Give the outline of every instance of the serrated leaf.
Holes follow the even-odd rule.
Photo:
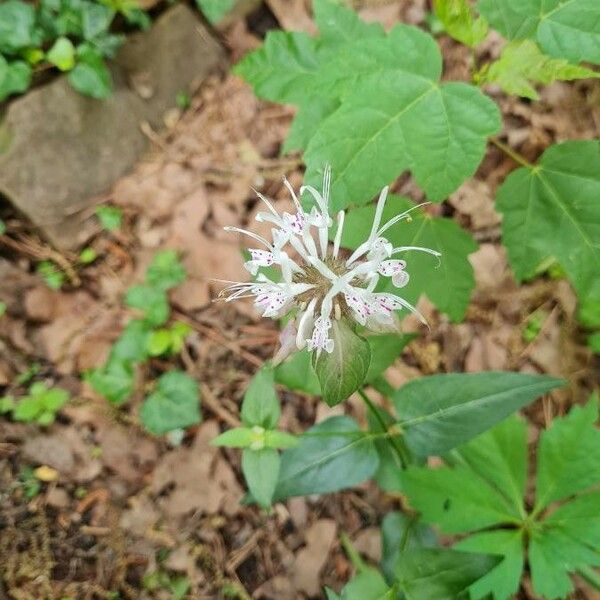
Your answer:
[[[282,153],[287,153],[296,150],[304,150],[322,122],[339,107],[339,101],[335,98],[327,98],[315,97],[313,101],[301,106],[295,116],[285,141],[282,147]]]
[[[600,195],[600,140],[567,142],[552,146],[544,152],[538,164],[530,168],[523,167],[511,173],[498,190],[497,203],[498,210],[503,213],[503,242],[507,249],[510,263],[518,280],[528,279],[534,275],[539,264],[550,257],[555,258],[565,271],[580,297],[588,299],[600,299],[600,246],[597,241],[600,237],[600,205],[597,200]]]
[[[263,366],[256,374],[251,381],[244,396],[241,409],[241,418],[244,425],[249,427],[254,426],[259,426],[268,429],[274,429],[278,423],[281,413],[280,404],[279,399],[274,386],[274,375],[272,367],[268,366]]]
[[[600,431],[595,426],[598,420],[598,403],[592,399],[585,407],[574,406],[568,415],[560,420],[556,419],[547,430],[542,433],[539,445],[538,458],[535,509],[540,510],[552,502],[572,495],[600,482]]]
[[[513,597],[518,591],[524,564],[524,543],[522,530],[498,530],[494,531],[477,533],[468,537],[454,545],[455,549],[488,554],[497,554],[503,557],[502,561],[485,575],[470,586],[469,593],[471,600],[482,600],[491,597],[495,600],[503,600]]]
[[[398,293],[415,306],[423,292],[442,312],[447,313],[454,322],[462,320],[466,311],[475,282],[472,266],[468,259],[468,255],[476,251],[478,246],[470,234],[461,229],[459,225],[450,219],[441,217],[431,217],[418,209],[411,212],[411,220],[402,221],[386,232],[386,236],[394,246],[421,246],[441,252],[438,270],[431,272],[438,264],[438,259],[428,254],[416,251],[403,253],[402,259],[407,261],[407,271],[410,275],[409,284]],[[374,205],[348,211],[341,245],[355,250],[368,236],[375,211]],[[410,208],[414,209],[415,205],[406,198],[395,196],[389,196],[383,214],[383,222]],[[385,291],[394,293],[398,290],[390,285]]]
[[[598,78],[600,74],[585,67],[571,64],[563,59],[551,58],[542,53],[536,43],[530,40],[524,40],[510,43],[503,50],[501,56],[484,70],[479,79],[480,84],[491,83],[497,85],[507,93],[521,96],[536,100],[540,98],[534,87],[533,83],[549,84],[558,80],[568,81],[577,79]]]
[[[370,344],[362,337],[353,332],[345,319],[333,319],[330,335],[334,342],[334,347],[331,353],[323,351],[320,356],[313,359],[314,368],[320,383],[322,398],[330,406],[334,406],[345,400],[364,384],[367,375],[371,358]]]
[[[394,581],[394,568],[401,552],[411,549],[433,547],[437,546],[437,539],[433,530],[413,516],[398,512],[389,512],[384,518],[381,525],[382,545],[381,569],[390,583]]]
[[[419,456],[440,454],[476,436],[548,391],[565,383],[561,380],[545,376],[506,372],[488,372],[472,374],[447,374],[424,377],[410,382],[397,390],[393,400],[401,426],[405,431],[404,438],[409,448]]]
[[[462,552],[446,549],[436,549],[431,548],[410,550],[400,554],[394,571],[401,589],[404,593],[407,600],[455,600],[463,597],[470,585],[487,573],[499,563],[501,559],[496,556]]]
[[[125,302],[128,307],[139,309],[143,312],[146,323],[153,326],[159,326],[164,324],[168,319],[170,312],[169,302],[165,292],[158,288],[148,285],[135,285],[128,289],[125,298]]]
[[[405,170],[410,170],[420,186],[431,200],[441,201],[474,173],[484,154],[487,138],[500,129],[500,117],[496,105],[473,86],[455,82],[439,84],[429,65],[425,65],[415,74],[415,62],[409,70],[402,65],[402,56],[410,55],[415,42],[425,47],[419,50],[425,55],[432,52],[436,57],[434,64],[440,63],[439,51],[432,37],[411,27],[398,25],[383,39],[358,41],[344,52],[344,61],[349,65],[358,64],[359,75],[353,70],[340,108],[327,118],[311,140],[305,154],[308,181],[320,180],[320,171],[326,163],[332,166],[331,200],[333,209],[338,210],[351,204],[367,202],[383,187]],[[377,66],[388,57],[396,58],[396,65],[384,63],[374,73],[373,63]],[[360,76],[360,70],[363,63],[367,74]],[[345,74],[338,70],[338,79]]]
[[[270,508],[277,483],[280,467],[280,456],[276,449],[264,448],[259,450],[245,449],[242,454],[242,470],[250,492],[259,505],[265,508]]]
[[[434,4],[435,12],[437,16],[443,24],[446,31],[451,37],[471,47],[475,47],[484,40],[487,35],[488,29],[487,21],[481,17],[477,19],[473,17],[471,6],[467,0],[435,0]]]
[[[122,360],[118,358],[111,357],[107,363],[102,367],[89,372],[86,378],[94,390],[112,403],[117,405],[126,401],[133,394],[135,380],[133,367],[131,362]]]
[[[65,37],[59,37],[54,43],[46,55],[48,61],[62,71],[69,71],[75,66],[75,48],[70,40]]]
[[[140,410],[140,418],[145,429],[156,435],[161,435],[173,430],[190,426],[200,422],[201,418],[199,404],[199,396],[198,387],[195,381],[183,372],[172,371],[162,375],[158,380],[156,390],[146,398]]]
[[[378,456],[372,441],[367,434],[361,432],[357,422],[347,416],[339,416],[330,418],[310,428],[305,437],[301,437],[297,446],[283,452],[279,479],[274,499],[281,499],[293,496],[333,492],[356,485],[366,480],[374,474],[378,465]]]
[[[522,39],[529,38],[536,39],[544,51],[552,56],[565,58],[575,63],[585,61],[600,64],[600,4],[595,0],[479,0],[478,5],[479,12],[486,17],[492,27],[509,39]]]

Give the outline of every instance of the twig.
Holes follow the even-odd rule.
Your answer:
[[[202,394],[202,403],[208,407],[215,415],[232,427],[240,427],[241,423],[237,418],[228,411],[220,404],[206,384],[200,383]]]

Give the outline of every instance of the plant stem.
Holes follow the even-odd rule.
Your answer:
[[[489,140],[501,150],[516,162],[521,165],[528,168],[534,168],[534,165],[529,162],[525,157],[494,137]]]
[[[407,450],[396,436],[389,436],[389,442],[396,453],[399,459],[403,469],[405,469],[411,461]],[[377,421],[384,432],[388,432],[388,427],[377,408],[373,402],[362,388],[358,388],[358,393],[369,409]]]

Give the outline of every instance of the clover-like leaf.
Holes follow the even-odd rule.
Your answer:
[[[600,140],[567,142],[552,146],[544,152],[537,165],[518,169],[510,174],[497,192],[497,209],[503,213],[503,242],[507,249],[510,263],[518,280],[528,279],[535,275],[540,264],[551,258],[555,259],[563,268],[582,300],[600,302],[600,243],[600,202]]]
[[[546,53],[552,56],[565,58],[572,62],[588,61],[600,64],[600,6],[596,0],[479,0],[477,7],[493,27],[509,39],[535,39]]]

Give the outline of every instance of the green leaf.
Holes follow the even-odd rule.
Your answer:
[[[333,209],[341,209],[352,203],[365,203],[401,172],[408,169],[431,200],[440,201],[457,188],[463,181],[474,173],[485,152],[486,138],[500,129],[500,118],[496,105],[473,86],[454,82],[438,85],[439,70],[434,66],[440,63],[439,50],[431,36],[409,26],[397,25],[384,40],[374,39],[358,41],[345,53],[344,60],[349,63],[365,64],[366,75],[354,75],[340,108],[327,119],[312,138],[306,150],[307,180],[316,179],[320,169],[329,162],[333,170],[331,193]],[[417,63],[402,65],[402,55],[410,57],[416,46],[422,56]],[[429,53],[435,57],[434,61],[424,62]],[[384,43],[386,54],[383,65],[381,57]]]
[[[250,492],[259,505],[264,508],[270,508],[277,484],[280,467],[280,456],[276,449],[268,448],[264,448],[259,450],[245,449],[242,454],[242,470]]]
[[[9,0],[0,4],[0,52],[5,53],[13,53],[34,43],[33,37],[35,25],[35,13],[33,5],[19,0]]]
[[[119,207],[111,206],[100,206],[96,208],[95,214],[99,218],[102,228],[108,231],[116,231],[121,227],[122,221],[122,211]]]
[[[600,332],[595,332],[588,337],[587,344],[588,346],[594,354],[600,355]]]
[[[145,321],[150,325],[155,326],[159,326],[163,324],[168,320],[170,313],[170,307],[166,293],[162,290],[156,287],[148,285],[135,285],[128,289],[125,298],[125,302],[127,306],[143,311]]]
[[[366,378],[366,382],[371,382],[382,374],[390,366],[391,366],[409,342],[417,336],[414,334],[405,334],[401,335],[395,334],[385,334],[381,335],[369,335],[366,339],[369,344],[371,353],[371,358]]]
[[[410,279],[408,285],[400,290],[400,295],[415,306],[423,292],[439,310],[448,314],[453,321],[461,321],[464,317],[475,282],[472,266],[468,259],[469,255],[477,250],[478,246],[470,234],[465,231],[450,218],[432,217],[420,210],[412,210],[410,220],[404,220],[386,232],[387,237],[394,246],[421,246],[441,252],[439,263],[437,258],[426,253],[417,251],[404,253],[402,259],[406,260]],[[347,214],[342,241],[344,247],[355,249],[368,237],[376,208],[373,205],[352,210]],[[389,196],[383,214],[383,222],[415,206],[406,198],[395,196]],[[392,293],[399,293],[391,283],[384,291]]]
[[[552,502],[566,498],[586,489],[600,482],[600,431],[596,426],[598,419],[598,402],[593,398],[586,406],[574,406],[566,417],[554,420],[549,429],[543,432],[539,443],[535,510],[541,510]]]
[[[321,390],[319,381],[311,364],[311,354],[306,350],[294,353],[290,358],[283,363],[277,366],[275,370],[275,381],[291,390],[297,390],[310,395],[321,395]]]
[[[77,52],[77,63],[73,69],[68,73],[68,80],[74,89],[83,94],[98,99],[105,99],[109,97],[112,92],[112,80],[111,75],[101,55],[95,50],[90,47],[83,48],[80,46]]]
[[[277,102],[290,103],[300,103],[308,100],[315,88],[315,72],[318,66],[315,40],[303,33],[276,31],[268,31],[263,47],[258,50],[248,54],[234,67],[233,72],[252,84],[256,95],[262,98]]]
[[[0,398],[0,414],[5,414],[12,411],[16,405],[14,398],[11,396],[4,396]]]
[[[491,83],[497,85],[507,93],[521,96],[536,100],[540,97],[531,83],[549,84],[558,80],[568,81],[577,79],[598,78],[600,74],[584,67],[571,64],[563,59],[550,58],[542,53],[536,43],[530,40],[525,40],[510,43],[505,46],[499,59],[483,69],[477,77],[480,84]]]
[[[353,332],[345,319],[333,319],[330,335],[334,342],[334,347],[332,353],[322,352],[320,356],[313,360],[314,367],[321,386],[323,400],[330,406],[334,406],[346,399],[364,384],[368,372],[371,356],[370,347],[367,341]]]
[[[433,530],[421,522],[415,517],[398,512],[389,512],[384,518],[381,525],[382,545],[382,551],[381,568],[389,583],[394,581],[394,569],[401,552],[411,549],[433,547],[437,546],[437,539]]]
[[[98,369],[94,369],[87,374],[86,378],[94,390],[112,403],[117,405],[123,403],[130,397],[134,390],[135,379],[133,367],[131,363],[117,358],[110,358],[106,365]]]
[[[115,10],[103,4],[92,2],[86,2],[81,5],[81,10],[83,37],[86,40],[93,40],[100,35],[108,31],[115,14]]]
[[[268,365],[262,367],[256,374],[251,381],[244,396],[241,409],[241,418],[244,425],[248,427],[255,426],[263,427],[266,429],[274,429],[278,423],[281,413],[279,399],[274,386],[274,376],[273,369]]]
[[[264,436],[264,442],[266,447],[273,448],[281,448],[279,449],[291,448],[297,446],[299,442],[299,437],[282,431],[270,430],[266,430]]]
[[[22,421],[29,422],[36,421],[41,425],[50,425],[54,420],[56,414],[69,399],[69,393],[61,388],[48,388],[43,382],[36,382],[30,387],[28,395],[23,397],[13,409],[13,418],[18,421]]]
[[[503,559],[500,563],[485,575],[470,586],[469,591],[471,600],[483,600],[492,596],[495,600],[503,600],[513,597],[518,591],[524,564],[524,543],[522,531],[518,530],[498,530],[494,531],[477,533],[453,545],[455,549],[480,553],[501,555]]]
[[[433,549],[429,548],[405,551],[401,554],[395,567],[395,574],[407,600],[454,600],[467,597],[467,590],[470,585],[494,568],[501,559],[495,556],[462,552],[446,549]]]
[[[488,372],[472,374],[447,374],[430,376],[414,380],[397,390],[393,400],[400,423],[405,432],[405,440],[410,449],[419,456],[440,454],[476,436],[548,391],[565,383],[561,380],[544,376],[507,372]]]
[[[4,58],[0,55],[0,101],[12,94],[25,92],[29,87],[31,82],[32,72],[31,67],[24,61],[17,60],[7,63]],[[4,74],[2,77],[2,64],[5,65]]]
[[[451,37],[468,46],[474,47],[481,43],[487,35],[488,29],[487,21],[482,17],[475,19],[472,14],[471,6],[467,0],[435,0],[434,5],[436,14],[442,23],[446,31]]]
[[[51,261],[46,260],[39,263],[36,268],[36,272],[41,275],[47,285],[52,289],[57,290],[61,288],[65,280],[64,273]]]
[[[147,351],[150,356],[159,356],[165,353],[170,349],[171,343],[171,334],[169,329],[159,329],[151,332],[147,340]]]
[[[215,24],[222,20],[234,6],[237,0],[196,0],[196,4],[210,23]]]
[[[366,480],[374,474],[378,465],[378,456],[371,439],[361,431],[355,420],[345,416],[339,416],[330,418],[310,428],[305,436],[301,436],[299,445],[283,452],[279,477],[275,495],[276,499],[302,495],[328,493],[351,487]]]
[[[65,37],[59,37],[47,53],[46,57],[49,62],[54,65],[62,71],[69,71],[75,66],[75,49],[71,41]]]
[[[157,253],[154,257],[152,262],[148,268],[146,274],[146,282],[150,285],[165,291],[175,287],[186,280],[186,273],[185,269],[181,263],[177,252],[173,250],[164,250]]]
[[[361,572],[351,579],[342,590],[341,597],[342,600],[395,600],[396,596],[387,585],[382,575],[375,569],[370,568]]]
[[[220,447],[243,448],[251,447],[249,446],[257,441],[258,437],[252,428],[242,427],[238,427],[225,431],[211,441],[211,445]],[[264,429],[261,433],[261,438],[264,439]]]
[[[522,39],[529,38],[537,40],[543,51],[552,56],[564,58],[574,63],[585,61],[600,64],[600,9],[596,0],[483,0],[479,0],[478,9],[494,28],[509,39]]]
[[[162,375],[158,380],[156,390],[146,398],[140,410],[140,415],[143,426],[152,434],[161,435],[178,428],[184,428],[199,423],[201,419],[199,404],[199,393],[197,383],[185,373],[177,371],[172,371]]]
[[[339,102],[336,98],[320,97],[315,97],[313,102],[301,106],[296,114],[292,123],[286,139],[282,147],[282,153],[288,153],[295,150],[304,150],[322,122],[339,107]]]
[[[121,361],[142,362],[147,358],[148,339],[151,334],[151,330],[148,324],[144,320],[135,319],[128,322],[123,332],[116,341],[111,350],[111,357]]]
[[[187,577],[183,576],[179,576],[170,578],[169,583],[169,589],[171,593],[171,600],[184,600],[191,586],[190,582]]]
[[[503,213],[503,242],[507,249],[510,262],[516,277],[519,281],[533,277],[540,263],[552,257],[563,267],[581,299],[600,301],[600,246],[597,242],[600,235],[600,206],[597,200],[600,194],[600,140],[568,142],[552,146],[544,152],[538,164],[532,168],[524,167],[512,172],[498,190],[497,203],[499,211]]]

